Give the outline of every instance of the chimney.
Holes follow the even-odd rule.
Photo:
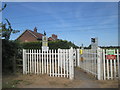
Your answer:
[[[35,32],[37,32],[37,28],[35,26],[34,31]]]
[[[57,39],[57,35],[53,34],[52,35],[52,39],[53,37],[56,41]]]

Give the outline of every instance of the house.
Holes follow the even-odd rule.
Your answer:
[[[20,41],[21,42],[31,42],[42,41],[42,36],[45,35],[37,32],[37,28],[35,27],[33,31],[32,30],[28,30],[28,29],[23,32],[16,40]],[[48,38],[49,41],[53,41],[58,40],[57,37],[57,35],[53,34],[52,35],[52,36]]]
[[[53,34],[52,33],[52,37],[50,37],[49,36],[48,41],[53,41],[58,40],[58,39],[57,35]]]

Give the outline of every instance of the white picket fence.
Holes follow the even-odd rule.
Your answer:
[[[101,72],[102,73],[102,78],[103,80],[109,80],[112,79],[113,80],[113,79],[118,79],[119,78],[119,74],[120,72],[119,71],[120,71],[120,67],[119,67],[120,66],[120,52],[119,49],[114,49],[115,54],[114,55],[116,55],[116,59],[106,59],[106,55],[108,55],[106,54],[106,49],[103,49],[102,52],[103,54],[102,55],[103,58],[102,58],[102,65],[101,65],[101,69],[103,70]],[[102,72],[103,71],[103,72]]]
[[[73,48],[69,49],[65,49],[51,50],[45,51],[39,50],[27,49],[23,49],[23,74],[48,74],[49,76],[62,77],[66,77],[72,79],[74,78],[74,72],[73,57]]]
[[[119,75],[119,71],[120,59],[119,61],[120,56],[120,52],[117,48],[117,50],[115,50],[116,59],[112,60],[110,60],[106,59],[106,50],[98,48],[97,50],[93,49],[83,49],[83,53],[82,55],[79,53],[80,49],[77,50],[77,66],[84,70],[85,71],[92,74],[93,75],[99,80],[104,80],[117,79]],[[80,59],[83,57],[83,60]]]
[[[96,79],[101,80],[109,80],[118,79],[119,75],[119,70],[120,62],[119,57],[120,59],[120,51],[117,49],[115,49],[116,60],[110,60],[106,59],[106,50],[104,49],[99,48],[97,49],[85,49],[81,50],[84,52],[81,54],[80,53],[80,49],[76,49],[70,48],[72,49],[66,49],[50,50],[46,51],[29,49],[23,49],[23,73],[26,74],[48,74],[49,76],[60,77],[64,77],[72,79],[74,78],[74,66],[78,66],[79,67],[85,71],[89,73],[90,73],[96,77]]]

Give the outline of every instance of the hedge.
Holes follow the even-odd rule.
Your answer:
[[[60,48],[63,49],[69,49],[70,47],[77,48],[79,47],[77,46],[71,42],[69,42],[65,40],[58,40],[56,41],[49,41],[48,43],[49,49],[56,49]],[[21,43],[22,48],[27,49],[41,49],[42,45],[42,42],[24,42],[26,43]]]

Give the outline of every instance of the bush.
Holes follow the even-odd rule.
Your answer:
[[[17,56],[18,52],[19,47],[20,49],[19,43],[12,41],[2,40],[2,68],[3,72],[9,72],[7,71],[13,72],[13,60],[14,56]]]
[[[65,49],[69,49],[70,47],[77,48],[79,48],[71,42],[69,42],[65,40],[59,40],[57,41],[49,41],[48,45],[50,49],[59,49],[57,48]],[[42,42],[28,42],[26,43],[21,43],[22,48],[27,49],[41,49],[42,45]]]
[[[77,48],[77,46],[71,42],[69,42],[65,40],[60,40],[56,41],[50,41],[48,44],[50,49],[59,49],[57,48],[66,49],[70,49],[70,47]]]
[[[26,43],[21,43],[22,48],[25,49],[41,49],[42,43],[43,42],[24,42]]]

